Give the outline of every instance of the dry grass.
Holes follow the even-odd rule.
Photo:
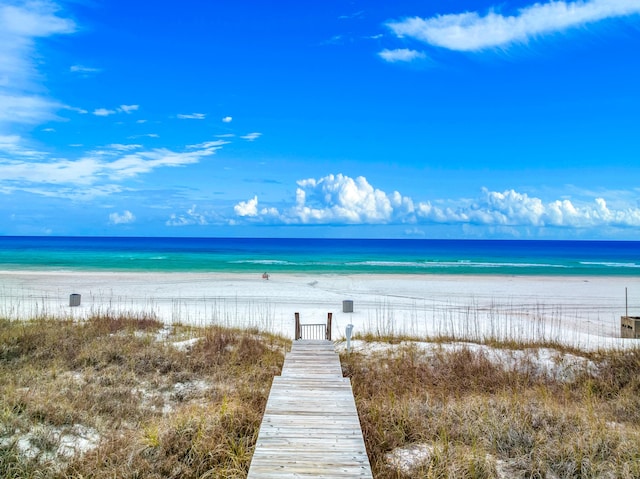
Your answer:
[[[216,327],[194,329],[178,325],[168,329],[152,317],[98,316],[83,322],[45,319],[23,322],[0,320],[0,477],[106,478],[121,477],[245,477],[273,376],[280,373],[287,341],[276,337]],[[200,337],[185,347],[176,342]]]
[[[273,375],[279,375],[288,341],[253,331],[240,331],[218,327],[194,328],[178,325],[169,328],[149,316],[102,316],[79,322],[45,319],[24,322],[0,320],[0,477],[105,478],[246,477]],[[434,338],[442,344],[428,353],[402,338],[386,338],[395,346],[377,354],[352,353],[341,357],[345,374],[351,378],[367,447],[376,478],[640,478],[640,350],[585,353],[551,344],[486,343],[486,347],[507,349],[555,347],[559,355],[583,355],[573,374],[556,376],[541,373],[525,356],[511,355],[516,360],[502,363],[479,347],[445,348],[447,338]]]
[[[498,364],[480,350],[469,348],[454,350],[443,348],[433,354],[426,354],[414,346],[404,344],[383,353],[368,355],[355,353],[342,355],[343,371],[351,378],[368,452],[376,478],[640,478],[640,349],[628,351],[604,351],[587,356],[590,367],[582,367],[568,380],[537,373],[528,363]]]

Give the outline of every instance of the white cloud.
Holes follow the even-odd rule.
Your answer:
[[[370,223],[385,223],[390,221],[393,213],[392,202],[385,193],[372,187],[364,177],[352,178],[339,174],[324,177],[317,180],[312,178],[298,181],[295,204],[281,213],[273,207],[258,209],[258,199],[255,197],[245,202],[241,202],[235,206],[234,210],[238,216],[273,219],[292,224],[318,224],[341,223],[355,224]]]
[[[225,116],[227,117],[223,117],[221,121],[224,123],[231,123],[233,119],[231,116]]]
[[[135,217],[129,210],[125,210],[122,214],[116,212],[109,214],[109,219],[110,223],[117,225],[118,224],[129,224],[135,222]]]
[[[129,114],[139,109],[139,105],[121,105],[115,109],[98,108],[93,111],[93,114],[97,116],[108,116],[113,115],[117,113],[124,113]]]
[[[390,220],[393,210],[391,202],[385,193],[372,187],[362,175],[355,179],[339,174],[337,175],[329,175],[318,180],[308,179],[298,181],[298,189],[296,193],[296,205],[291,211],[291,215],[303,223],[328,222],[338,221],[349,223],[383,223]]]
[[[225,145],[230,143],[224,140],[212,140],[214,141],[209,141],[197,144],[189,145],[188,144],[187,148],[192,149],[203,150],[207,150],[211,149],[213,151],[220,149],[220,148]]]
[[[234,210],[237,215],[243,217],[254,217],[258,215],[257,204],[258,206],[258,199],[256,195],[253,198],[247,201],[238,203],[234,206]]]
[[[106,147],[111,150],[115,150],[116,152],[131,151],[136,150],[142,148],[142,145],[138,144],[111,144]]]
[[[63,108],[67,110],[73,111],[80,114],[86,114],[89,112],[86,110],[81,108],[68,106],[64,106]]]
[[[77,73],[86,74],[93,73],[97,73],[101,71],[99,68],[88,67],[81,65],[72,65],[70,68],[70,72]]]
[[[5,155],[13,159],[16,157],[21,157],[33,159],[39,159],[45,157],[46,153],[30,147],[20,135],[0,135],[0,162]]]
[[[234,206],[235,214],[246,221],[288,224],[401,224],[426,225],[434,223],[446,224],[479,225],[497,227],[536,227],[596,228],[604,226],[623,227],[640,227],[640,206],[630,206],[614,209],[609,207],[603,198],[596,198],[592,201],[572,202],[566,199],[546,203],[542,199],[512,190],[497,192],[484,189],[479,197],[473,200],[416,201],[395,191],[389,194],[372,186],[364,177],[351,178],[341,174],[315,179],[311,178],[298,181],[295,203],[279,210],[273,207],[259,207],[257,195]]]
[[[139,105],[120,105],[120,108],[119,106],[118,111],[123,112],[129,114],[134,111],[136,111],[139,109]]]
[[[48,159],[46,155],[24,149],[18,137],[0,137],[0,150],[13,151],[10,159],[3,159],[0,154],[0,185],[13,191],[18,190],[59,197],[72,197],[69,192],[80,187],[108,193],[122,187],[107,182],[119,183],[153,171],[160,168],[180,167],[196,163],[204,158],[214,154],[221,146],[203,144],[201,148],[191,148],[187,151],[178,152],[165,149],[158,149],[135,151],[141,145],[126,145],[114,144],[102,150],[90,153],[79,159]],[[22,152],[26,159],[16,159],[17,152]]]
[[[206,114],[202,113],[193,113],[191,114],[178,114],[177,117],[179,119],[191,119],[202,120],[206,118]]]
[[[116,111],[103,108],[98,108],[93,111],[93,115],[97,116],[101,116],[103,117],[112,115],[116,113]]]
[[[398,37],[411,37],[429,44],[453,50],[466,51],[475,51],[488,48],[505,46],[517,42],[526,42],[532,38],[581,26],[606,19],[626,16],[640,13],[640,0],[585,0],[572,2],[562,1],[554,1],[547,3],[537,3],[521,9],[514,16],[507,16],[491,11],[483,16],[475,12],[441,15],[426,19],[415,17],[387,24]]]
[[[518,226],[592,228],[605,226],[632,227],[640,226],[640,207],[631,207],[615,210],[609,209],[604,198],[596,198],[590,202],[573,202],[569,200],[555,200],[545,204],[541,199],[511,190],[500,192],[493,192],[483,188],[481,197],[470,203],[461,202],[457,205],[447,207],[434,205],[429,202],[418,203],[417,218],[440,223],[465,223],[495,226]]]
[[[127,138],[129,139],[134,139],[147,137],[145,138],[159,138],[159,135],[154,133],[149,133],[147,134],[132,135]]]
[[[9,125],[19,123],[35,124],[56,118],[54,111],[63,106],[58,102],[42,96],[35,52],[35,39],[75,32],[75,23],[58,15],[58,5],[48,1],[32,1],[19,4],[12,2],[3,2],[0,6],[0,128],[5,124]]]
[[[8,91],[0,85],[0,127],[3,123],[8,124],[16,123],[31,124],[35,124],[50,120],[55,120],[56,118],[54,111],[63,108],[61,104],[53,100],[42,97],[14,91],[4,95],[3,91]]]
[[[205,214],[199,213],[195,204],[189,209],[187,210],[185,214],[171,214],[170,218],[164,223],[168,226],[178,226],[201,225],[207,225],[208,221]]]
[[[410,62],[417,59],[422,59],[426,57],[424,53],[418,51],[407,49],[398,49],[392,50],[384,49],[377,54],[384,60],[391,63],[398,62]]]
[[[239,137],[248,141],[253,141],[262,136],[262,133],[257,132],[253,132],[246,135]]]

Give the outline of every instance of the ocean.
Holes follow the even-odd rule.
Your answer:
[[[165,272],[269,272],[343,274],[381,274],[548,275],[552,276],[573,275],[640,276],[640,241],[567,241],[489,240],[326,239],[239,238],[27,237],[0,237],[0,270],[126,271]]]

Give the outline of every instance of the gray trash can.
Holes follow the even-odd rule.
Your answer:
[[[344,300],[343,303],[343,312],[346,313],[352,313],[353,311],[353,300]]]
[[[71,294],[69,300],[69,306],[73,307],[78,306],[80,306],[81,300],[81,295],[79,294]]]

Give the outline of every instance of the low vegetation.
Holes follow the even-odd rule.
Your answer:
[[[24,322],[0,320],[0,477],[94,478],[135,477],[155,478],[246,477],[273,376],[280,372],[288,340],[254,332],[211,327],[194,329],[179,325],[168,327],[151,317],[97,316],[82,322],[46,319]]]
[[[576,351],[556,347],[553,360],[565,373],[556,374],[535,362],[539,350],[528,349],[526,354],[495,355],[495,345],[480,347],[476,344],[448,348],[446,343],[440,343],[426,352],[416,342],[391,340],[392,344],[375,352],[343,354],[341,358],[344,372],[351,379],[368,452],[376,478],[640,478],[640,349],[625,351],[605,351],[575,356]],[[573,365],[570,375],[564,359],[570,358]]]
[[[243,331],[213,326],[194,328],[178,324],[167,326],[149,316],[98,315],[84,321],[41,319],[30,321],[0,320],[0,477],[105,478],[223,478],[246,477],[273,376],[280,373],[288,340],[249,329]],[[426,344],[406,338],[368,337],[370,348],[340,355],[344,373],[351,379],[368,452],[375,478],[640,478],[640,349],[586,353],[552,344],[466,343],[443,337]]]

